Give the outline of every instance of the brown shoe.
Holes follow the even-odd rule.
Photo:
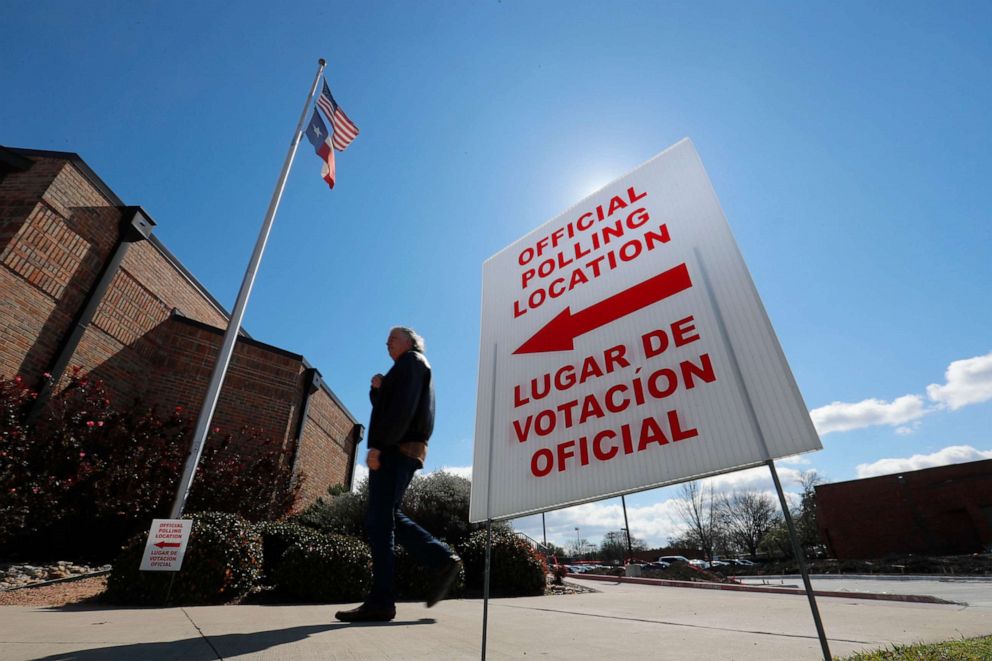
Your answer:
[[[337,620],[345,622],[382,622],[394,620],[396,614],[395,607],[380,607],[363,604],[353,609],[340,611],[335,614]]]
[[[448,559],[442,569],[438,571],[426,602],[428,608],[433,607],[435,604],[444,599],[461,570],[462,566],[462,562],[458,555],[452,554]]]

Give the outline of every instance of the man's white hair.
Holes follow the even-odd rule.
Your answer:
[[[412,342],[412,349],[423,353],[425,350],[425,345],[423,337],[419,335],[416,331],[411,328],[401,326],[397,326],[392,328],[390,332],[395,331],[402,332]]]

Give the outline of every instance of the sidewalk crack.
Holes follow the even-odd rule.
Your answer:
[[[224,661],[223,657],[212,643],[210,639],[202,630],[191,617],[185,608],[178,609],[183,613],[191,624],[197,631],[203,639],[211,648],[219,661]]]

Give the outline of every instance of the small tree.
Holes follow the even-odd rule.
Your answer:
[[[802,489],[800,504],[794,515],[799,541],[807,558],[817,557],[822,554],[823,545],[817,525],[816,512],[816,500],[815,487],[825,481],[813,470],[801,473],[800,482]]]

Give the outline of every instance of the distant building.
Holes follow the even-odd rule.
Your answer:
[[[0,147],[0,377],[19,375],[36,384],[44,372],[65,376],[69,367],[78,366],[103,382],[123,402],[138,396],[167,413],[178,405],[197,416],[230,315],[151,233],[155,223],[141,207],[126,206],[77,154]],[[333,485],[351,486],[356,448],[363,429],[302,356],[252,339],[243,331],[237,342],[212,424],[232,433],[249,424],[292,452],[295,476],[305,474],[301,505],[311,502]]]
[[[817,525],[831,556],[840,559],[869,559],[894,554],[955,555],[987,551],[992,547],[992,459],[925,469],[897,474],[816,486]]]

